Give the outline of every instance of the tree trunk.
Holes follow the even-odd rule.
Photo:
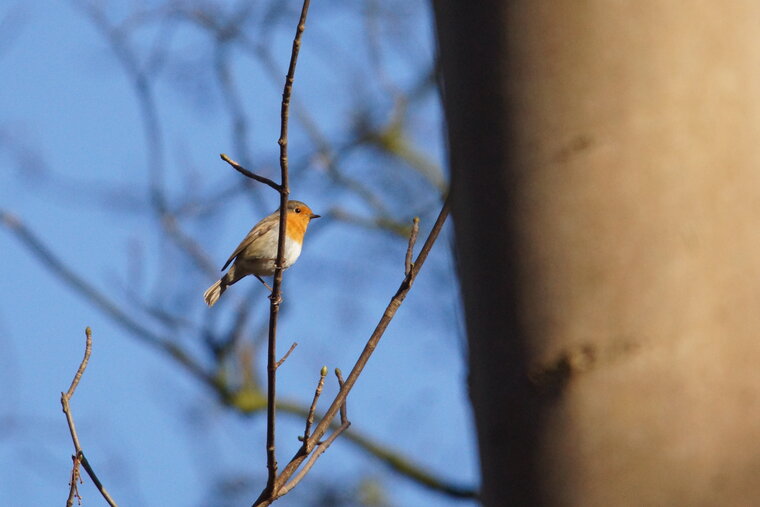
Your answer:
[[[434,1],[441,56],[450,154],[456,244],[469,341],[469,384],[478,435],[485,505],[752,505],[760,498],[760,1],[707,2],[526,0],[470,2],[462,0]]]

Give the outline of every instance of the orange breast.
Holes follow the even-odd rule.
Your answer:
[[[288,237],[302,244],[304,235],[308,225],[308,217],[289,212],[287,216],[287,224],[286,233]]]

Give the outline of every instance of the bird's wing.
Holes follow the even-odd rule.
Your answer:
[[[279,222],[278,223],[279,218],[276,214],[272,214],[262,220],[253,227],[231,255],[220,271],[224,271],[237,256],[250,245],[253,241],[272,229],[273,228],[278,226]]]

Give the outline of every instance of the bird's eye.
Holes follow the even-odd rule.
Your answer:
[[[294,211],[297,213],[301,213],[301,208],[296,207]]]

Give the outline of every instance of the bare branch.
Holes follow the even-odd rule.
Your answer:
[[[73,455],[72,458],[73,465],[72,467],[70,483],[70,489],[69,494],[67,498],[66,507],[71,507],[73,504],[75,498],[81,503],[81,497],[78,490],[78,485],[83,483],[81,478],[80,471],[79,467],[80,463],[77,455]]]
[[[247,177],[255,180],[265,184],[277,191],[280,192],[282,191],[282,187],[271,179],[258,175],[250,171],[239,164],[233,160],[226,154],[223,153],[219,155],[223,160],[233,167],[236,170]]]
[[[319,443],[314,451],[311,455],[306,463],[296,476],[282,487],[278,492],[275,499],[285,495],[297,485],[298,485],[314,465],[316,461],[343,432],[348,429],[351,423],[346,421],[333,432],[327,440]]]
[[[323,389],[324,383],[327,373],[327,367],[324,365],[320,371],[320,377],[306,420],[306,424],[304,434],[300,440],[307,441],[310,435],[311,429],[313,422],[317,403]]]
[[[351,424],[347,417],[346,401],[340,407],[340,413],[341,425],[335,429],[328,439],[323,442],[318,442],[316,448],[300,471],[287,483],[277,492],[276,498],[283,496],[299,484],[316,462],[317,460],[342,433],[348,429]],[[317,399],[321,391],[322,385],[327,372],[327,368],[323,367],[321,373],[321,377],[310,412],[310,416],[307,420],[307,423],[304,441],[307,441],[309,437],[309,432]],[[341,370],[336,367],[335,372],[340,388],[343,388],[344,382]]]
[[[347,415],[347,403],[345,402],[341,405],[340,412],[340,416],[341,424],[345,424],[348,422]],[[342,389],[345,383],[342,375],[342,371],[338,368],[335,369],[335,374],[337,378],[339,385],[339,389]]]
[[[411,271],[412,267],[413,251],[414,247],[417,237],[419,229],[419,217],[415,217],[413,220],[413,225],[410,234],[408,246],[406,254],[405,263],[405,275],[408,276]]]
[[[87,327],[85,330],[86,338],[86,344],[84,356],[68,390],[65,395],[68,400],[70,400],[74,393],[85,370],[91,354],[92,342],[92,337],[91,328]]]
[[[85,331],[86,337],[86,344],[84,356],[67,392],[61,394],[61,402],[64,414],[65,414],[75,451],[72,457],[73,465],[71,476],[70,489],[69,495],[67,499],[67,507],[71,507],[75,498],[81,501],[77,485],[81,480],[79,469],[80,462],[103,497],[111,507],[117,507],[117,505],[100,481],[84,455],[80,443],[69,402],[72,397],[87,366],[91,352],[92,346],[92,335],[90,327],[87,327]]]
[[[298,344],[297,342],[294,342],[286,353],[275,365],[276,368],[279,368],[289,356],[291,354]]]

